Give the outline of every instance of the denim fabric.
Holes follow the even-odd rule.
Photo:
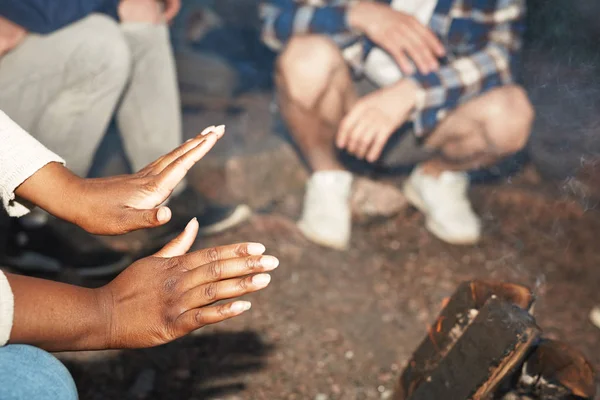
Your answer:
[[[27,345],[8,345],[0,348],[0,400],[77,400],[78,396],[75,384],[68,370],[60,361],[50,354],[38,348]]]

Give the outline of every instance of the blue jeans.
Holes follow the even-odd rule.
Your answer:
[[[75,384],[68,370],[60,361],[50,354],[38,348],[27,345],[10,345],[0,348],[0,400],[28,400],[32,399],[41,400],[77,400],[78,396]]]

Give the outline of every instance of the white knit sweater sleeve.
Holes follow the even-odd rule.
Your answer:
[[[64,160],[49,150],[27,133],[4,113],[0,110],[0,201],[10,216],[21,216],[30,211],[27,205],[18,202],[15,198],[15,191],[17,187],[41,168],[51,162],[59,162],[64,164]],[[12,328],[14,309],[14,300],[12,291],[5,275],[0,270],[0,347],[8,342]]]
[[[0,201],[10,216],[19,217],[29,212],[27,205],[16,201],[14,192],[17,187],[41,168],[51,162],[58,162],[64,164],[64,160],[49,150],[26,132],[0,110]]]
[[[14,300],[12,291],[5,275],[0,270],[0,346],[5,345],[9,340],[13,322],[14,306]]]

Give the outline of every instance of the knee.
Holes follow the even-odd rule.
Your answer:
[[[10,345],[0,349],[0,399],[54,399],[77,400],[78,396],[76,387],[72,377],[64,365],[52,355],[36,347],[25,345]]]
[[[526,146],[531,132],[531,128],[535,117],[534,109],[524,89],[520,86],[512,85],[496,90],[481,111],[487,120],[485,124],[488,134],[488,138],[496,153],[503,156],[512,154],[521,150]]]
[[[77,35],[83,44],[76,53],[71,67],[75,69],[92,83],[97,82],[98,86],[109,87],[113,86],[123,87],[128,80],[131,71],[132,59],[131,51],[117,22],[106,16],[99,14],[93,14],[76,23],[78,28]]]
[[[300,94],[296,92],[320,92],[330,83],[332,74],[336,69],[345,64],[340,50],[330,38],[318,35],[306,35],[292,38],[277,60],[276,71],[278,86],[285,85],[292,96]]]

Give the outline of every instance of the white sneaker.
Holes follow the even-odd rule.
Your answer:
[[[312,175],[307,183],[302,216],[297,226],[308,239],[320,245],[336,249],[343,250],[348,247],[351,231],[351,225],[350,196],[352,184],[352,174],[346,171],[321,171]]]
[[[474,212],[467,197],[467,191],[469,183],[468,176],[464,173],[445,171],[438,178],[423,173],[421,169],[417,167],[406,182],[404,186],[404,193],[408,201],[426,215],[426,226],[428,230],[440,239],[451,244],[474,244],[479,240],[481,233],[481,222]]]

